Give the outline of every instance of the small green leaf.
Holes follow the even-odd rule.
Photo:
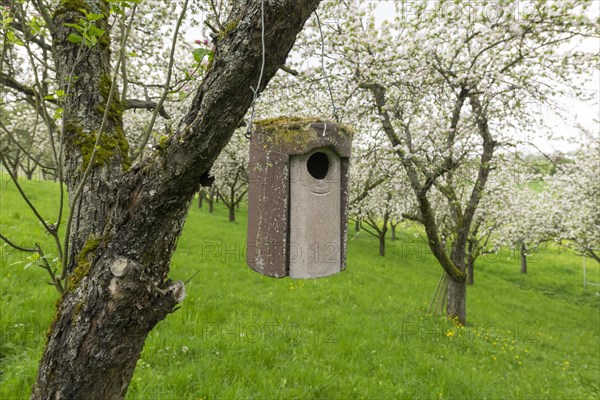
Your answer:
[[[100,29],[95,26],[91,25],[88,32],[91,36],[98,37],[99,37],[105,33],[105,30]]]
[[[86,17],[89,21],[95,21],[103,18],[105,16],[102,14],[88,13],[87,12]]]
[[[213,51],[203,48],[198,48],[193,51],[194,60],[198,63],[200,63],[205,56],[210,54]]]
[[[78,31],[78,32],[83,33],[85,30],[85,28],[78,24],[70,23],[65,23],[64,26],[71,27]]]
[[[83,38],[77,34],[73,33],[72,33],[68,35],[67,39],[69,42],[77,44],[82,42],[83,40]]]
[[[57,108],[54,114],[53,118],[58,120],[59,119],[62,117],[63,112],[63,108],[62,107],[58,107],[60,108]]]

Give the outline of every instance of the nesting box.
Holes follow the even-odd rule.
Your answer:
[[[248,212],[247,264],[261,274],[273,277],[314,278],[335,274],[345,269],[346,252],[348,195],[347,184],[352,135],[349,130],[335,123],[314,119],[292,118],[278,118],[257,122],[250,144]]]

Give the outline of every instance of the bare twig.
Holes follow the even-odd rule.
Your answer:
[[[0,239],[1,239],[10,246],[19,251],[33,253],[31,252],[36,252],[36,250],[37,249],[24,247],[16,244],[7,238],[7,237],[0,233]]]
[[[138,148],[131,158],[133,162],[141,155],[148,142],[157,117],[169,92],[169,87],[172,75],[176,43],[178,34],[183,21],[188,4],[188,0],[185,0],[175,28],[172,40],[171,48],[166,80],[163,91],[163,93],[153,113],[147,129],[142,136],[140,144]]]
[[[280,67],[280,69],[289,74],[293,76],[298,76],[299,74],[300,73],[296,70],[286,65],[284,65]]]
[[[249,119],[245,136],[249,139],[251,134],[253,121],[255,117],[256,103],[258,99],[260,88],[264,74],[266,50],[265,45],[265,36],[264,38],[265,30],[264,1],[264,0],[261,0],[261,34],[262,56],[261,69],[258,82],[256,88],[250,87],[253,92],[253,99],[251,105],[251,114]]]

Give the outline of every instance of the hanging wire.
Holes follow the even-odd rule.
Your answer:
[[[339,123],[339,117],[337,113],[338,109],[335,104],[332,87],[328,76],[325,69],[325,62],[324,58],[325,48],[324,36],[323,34],[322,27],[320,19],[319,14],[315,11],[316,16],[320,34],[321,42],[321,64],[323,72],[324,77],[326,81],[331,103],[332,107],[332,115],[335,120]]]
[[[260,88],[262,81],[264,72],[266,52],[265,47],[265,29],[264,6],[264,0],[261,0],[261,33],[262,55],[262,61],[260,74],[256,89],[251,86],[250,87],[253,92],[253,100],[251,106],[251,114],[248,121],[245,136],[248,139],[250,139],[252,129],[253,121],[255,117],[256,105],[258,98],[258,92]]]

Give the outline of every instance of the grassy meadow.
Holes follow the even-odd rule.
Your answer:
[[[361,399],[365,398],[386,399],[509,399],[600,399],[600,299],[598,287],[582,288],[582,259],[567,250],[549,246],[530,258],[528,275],[519,274],[519,257],[508,250],[480,260],[476,266],[475,285],[468,290],[467,315],[470,324],[463,328],[425,312],[442,272],[416,230],[399,231],[398,241],[388,241],[386,258],[378,255],[378,241],[364,233],[350,232],[347,271],[327,279],[299,280],[265,278],[245,266],[246,213],[244,204],[235,223],[228,222],[225,206],[216,203],[214,215],[193,205],[172,262],[172,279],[186,280],[198,273],[187,285],[187,295],[181,308],[158,325],[148,338],[128,393],[127,399]],[[47,282],[46,271],[28,263],[26,256],[3,245],[0,263],[0,399],[28,398],[58,294]],[[51,253],[51,243],[4,174],[0,188],[0,232],[22,245],[30,245],[38,240]],[[48,220],[55,218],[58,186],[50,182],[33,181],[22,184]],[[600,282],[600,265],[588,259],[588,281]]]

